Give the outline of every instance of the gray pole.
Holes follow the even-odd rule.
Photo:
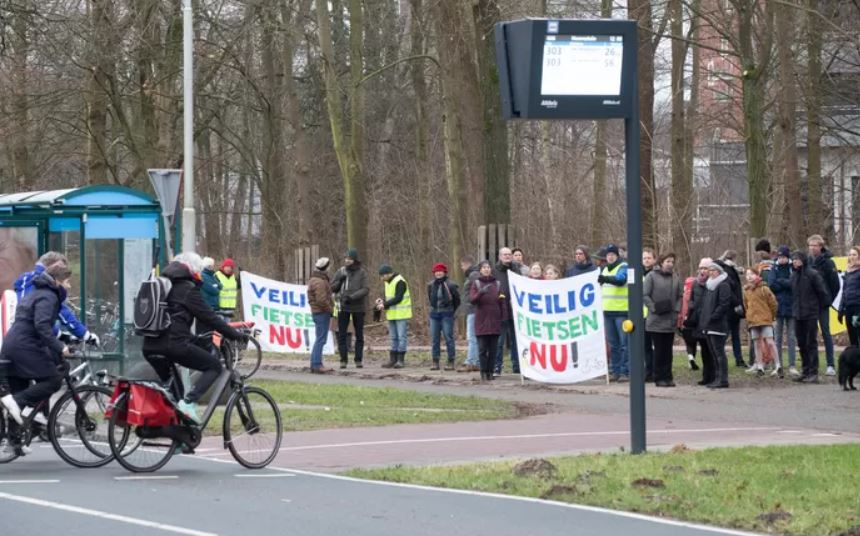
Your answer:
[[[625,119],[625,156],[627,217],[628,267],[633,276],[629,288],[629,318],[633,325],[633,331],[629,335],[628,343],[630,366],[630,407],[631,429],[631,452],[635,454],[644,453],[646,449],[646,428],[644,366],[644,333],[645,327],[643,315],[642,241],[641,200],[641,187],[639,171],[640,159],[640,139],[638,81],[638,61],[633,63],[633,94],[631,98],[633,103],[631,116]]]
[[[184,136],[184,154],[183,173],[184,185],[183,192],[184,198],[182,216],[182,250],[191,251],[196,250],[196,216],[194,204],[194,184],[193,179],[194,157],[193,134],[193,28],[192,7],[192,0],[183,0],[183,76]]]

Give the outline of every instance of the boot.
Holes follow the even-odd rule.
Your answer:
[[[389,351],[389,362],[387,363],[382,364],[382,368],[392,368],[396,365],[397,361],[398,352],[393,351]]]
[[[440,370],[440,364],[438,360],[434,360],[433,363],[430,368],[431,371],[436,371]]]
[[[406,352],[397,352],[396,355],[396,362],[393,367],[394,368],[400,369],[405,367],[405,362],[404,364]]]

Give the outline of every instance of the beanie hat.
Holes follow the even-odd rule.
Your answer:
[[[759,240],[755,246],[754,251],[764,251],[771,254],[771,245],[768,239],[764,238]]]
[[[725,273],[725,270],[723,266],[718,263],[714,262],[708,266],[708,270],[715,270],[720,272],[721,273]]]
[[[787,245],[783,245],[778,247],[777,254],[778,252],[778,257],[790,257],[790,249]]]
[[[378,271],[379,275],[391,274],[394,272],[392,267],[390,265],[386,264],[382,264],[379,269]]]
[[[619,247],[614,244],[608,244],[605,248],[605,254],[612,253],[619,255]]]
[[[447,273],[448,273],[448,269],[446,265],[443,263],[435,263],[432,270],[433,273],[441,271]]]
[[[234,268],[235,270],[235,261],[231,258],[226,258],[222,261],[220,269],[222,270],[227,267]]]
[[[359,261],[358,252],[356,248],[349,248],[346,253],[346,258],[349,258],[355,261]]]
[[[328,268],[330,263],[330,259],[327,257],[321,257],[316,261],[315,266],[318,270],[323,271],[324,271]]]
[[[798,259],[805,262],[807,258],[807,254],[803,251],[797,250],[791,254],[790,259],[793,260]]]

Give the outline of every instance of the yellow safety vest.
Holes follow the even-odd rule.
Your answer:
[[[384,283],[385,299],[387,301],[393,299],[396,294],[396,286],[402,280],[407,286],[401,302],[386,309],[386,318],[388,321],[412,319],[412,306],[411,297],[408,285],[403,277],[399,274]]]
[[[603,310],[606,312],[628,312],[628,285],[618,286],[606,283],[602,287]],[[619,263],[616,267],[608,271],[605,267],[601,269],[601,275],[612,277],[616,275],[622,266],[626,266],[626,263]]]
[[[235,310],[237,306],[238,286],[235,275],[228,276],[219,271],[215,274],[222,286],[219,296],[219,309]]]

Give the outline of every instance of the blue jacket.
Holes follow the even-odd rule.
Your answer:
[[[63,329],[81,340],[87,332],[87,328],[75,315],[64,301],[60,307],[58,319]],[[45,271],[45,266],[37,263],[33,271],[22,274],[15,282],[14,287],[19,303],[32,291],[34,279]],[[53,329],[55,335],[59,334],[59,327],[55,325]]]
[[[581,264],[576,263],[570,266],[565,272],[564,277],[567,278],[576,276],[590,272],[598,269],[596,265],[590,260],[585,263]]]
[[[60,356],[64,345],[59,341],[54,333],[53,328],[62,303],[66,297],[65,289],[58,286],[54,280],[46,274],[39,274],[29,280],[29,291],[16,308],[15,321],[4,338],[0,355],[12,362],[11,375],[21,378],[49,378],[57,375],[56,367],[59,363]]]
[[[855,315],[860,313],[860,270],[855,270],[850,272],[845,272],[842,290],[842,294],[839,308],[840,312]]]
[[[212,309],[217,311],[219,308],[219,301],[220,293],[222,289],[222,285],[216,276],[214,270],[204,269],[202,272],[202,284],[201,289],[204,300]]]
[[[792,309],[793,299],[790,280],[791,276],[791,262],[784,265],[775,263],[770,271],[768,283],[767,281],[768,286],[775,295],[778,304],[777,317],[792,317]]]

